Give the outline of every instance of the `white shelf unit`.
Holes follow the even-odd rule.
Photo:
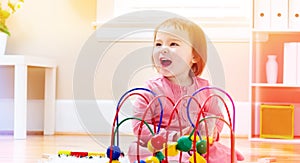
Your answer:
[[[31,56],[21,55],[10,55],[8,54],[0,56],[0,66],[14,66],[14,132],[14,139],[26,139],[27,135],[27,93],[28,71],[28,67],[39,67],[45,69],[45,80],[44,103],[44,135],[53,135],[55,132],[55,114],[56,80],[56,73],[57,65],[55,60],[47,58]]]
[[[285,28],[277,29],[267,25],[267,27],[259,28],[255,28],[255,10],[255,3],[259,0],[253,0],[252,8],[253,14],[252,25],[251,30],[250,53],[250,89],[249,94],[251,105],[251,119],[249,137],[250,141],[265,141],[269,142],[292,143],[300,143],[300,85],[295,84],[291,85],[284,84],[283,80],[283,76],[284,69],[283,65],[284,57],[284,42],[300,42],[300,27],[297,29],[289,29],[289,25]],[[292,104],[295,106],[294,111],[294,139],[262,138],[260,136],[260,104]],[[267,83],[266,73],[266,69],[267,55],[277,55],[278,69],[278,76],[276,84],[271,84]],[[266,7],[270,7],[273,5],[265,6]]]
[[[264,83],[251,83],[251,86],[254,87],[287,87],[296,88],[300,88],[300,85],[290,85],[279,83],[274,84]]]

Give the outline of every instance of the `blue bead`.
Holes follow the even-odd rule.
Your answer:
[[[112,146],[107,148],[107,152],[106,153],[108,158],[112,158],[112,160],[118,160],[121,154],[121,151],[119,147],[117,146],[113,146],[115,145]],[[110,153],[112,149],[112,157],[110,157]]]

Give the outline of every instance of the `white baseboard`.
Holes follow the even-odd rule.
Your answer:
[[[116,109],[116,102],[112,100],[101,100],[97,101],[98,111],[95,115],[90,108],[83,108],[84,112],[80,111],[81,113],[89,115],[97,119],[84,119],[82,115],[78,114],[79,112],[75,106],[74,100],[56,100],[56,127],[55,131],[59,133],[79,133],[94,132],[100,133],[107,134],[111,133],[111,128]],[[44,110],[42,109],[44,104],[43,100],[28,100],[27,123],[27,131],[43,131],[43,118]],[[235,132],[236,136],[247,136],[249,131],[250,121],[251,117],[251,113],[250,106],[248,102],[235,102],[236,112],[236,121]],[[13,99],[0,99],[0,131],[8,131],[13,130]],[[129,121],[120,126],[120,131],[126,133],[131,133],[131,122]],[[120,120],[126,118],[128,108],[125,108],[126,111],[119,113]],[[229,129],[225,126],[221,135],[229,135]],[[86,113],[84,110],[86,109]]]
[[[28,100],[27,107],[28,108],[27,113],[27,130],[30,131],[42,131],[43,129],[43,120],[44,108],[43,110],[44,105],[44,101],[42,100]],[[0,131],[11,131],[13,130],[14,122],[14,100],[12,99],[0,99]]]

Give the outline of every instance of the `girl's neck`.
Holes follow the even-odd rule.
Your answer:
[[[176,76],[166,77],[169,81],[177,85],[182,86],[191,86],[193,84],[193,80],[191,76],[187,75],[188,76]]]

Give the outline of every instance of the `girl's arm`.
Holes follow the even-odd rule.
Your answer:
[[[222,112],[221,108],[218,102],[219,99],[213,98],[206,104],[208,105],[204,106],[207,113],[209,113],[215,116],[217,116],[223,118],[224,118],[224,116]],[[219,133],[221,132],[224,124],[225,123],[220,120],[216,119],[216,128]]]
[[[134,116],[139,118],[142,119],[144,115],[145,116],[144,120],[148,123],[153,132],[154,132],[154,124],[155,122],[156,131],[158,130],[157,126],[159,122],[160,112],[161,114],[161,108],[159,103],[158,100],[153,103],[148,110],[146,112],[148,104],[147,101],[149,102],[153,99],[152,95],[148,95],[147,93],[142,93],[144,97],[148,97],[146,102],[142,97],[138,97],[134,104],[134,108],[133,112]],[[144,124],[141,129],[141,140],[146,143],[147,142],[151,139],[152,135],[148,127]],[[136,136],[138,136],[140,127],[141,121],[137,120],[133,120],[133,131]],[[179,135],[179,132],[175,131],[169,131],[168,136],[168,140],[171,141],[176,141],[177,135]],[[164,138],[166,135],[166,130],[163,125],[160,129],[159,134],[163,136]],[[162,123],[165,124],[170,120],[165,118],[166,119],[162,119]],[[160,100],[164,101],[164,98]]]

